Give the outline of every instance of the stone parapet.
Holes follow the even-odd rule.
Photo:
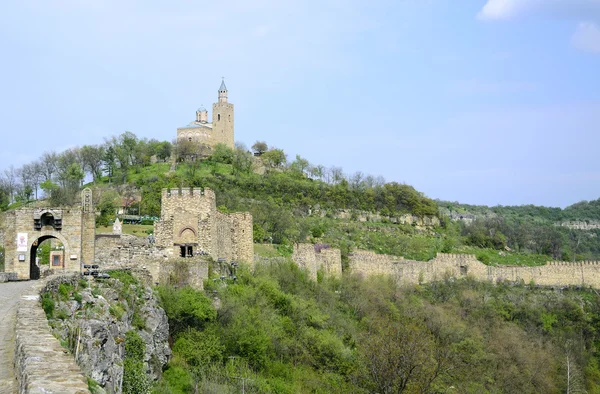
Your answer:
[[[40,304],[39,293],[46,281],[39,281],[28,294],[23,295],[17,310],[17,319],[15,333],[15,368],[20,394],[56,393],[67,394],[78,394],[89,393],[86,377],[70,355],[60,345],[57,339],[52,335],[44,312]]]

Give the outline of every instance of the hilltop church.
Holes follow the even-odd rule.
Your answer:
[[[196,120],[185,126],[177,128],[177,142],[190,141],[205,144],[213,148],[217,143],[222,143],[233,149],[234,147],[234,105],[228,102],[228,93],[227,88],[223,80],[218,91],[218,102],[213,104],[212,113],[212,124],[208,120],[208,111],[203,107],[198,108],[196,112]]]

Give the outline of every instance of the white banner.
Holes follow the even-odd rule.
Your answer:
[[[17,246],[17,251],[20,252],[27,252],[28,248],[28,234],[26,233],[18,233],[16,242]]]

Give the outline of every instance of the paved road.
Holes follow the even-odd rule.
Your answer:
[[[11,394],[16,393],[16,383],[14,373],[13,361],[14,357],[14,332],[16,316],[16,307],[22,292],[32,287],[37,282],[33,281],[25,281],[23,282],[16,282],[0,283],[0,394]]]

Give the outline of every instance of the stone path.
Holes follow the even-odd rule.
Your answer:
[[[31,288],[35,282],[26,282],[9,282],[0,284],[0,394],[12,394],[17,392],[16,381],[14,370],[14,358],[16,307],[21,297],[22,292]]]

